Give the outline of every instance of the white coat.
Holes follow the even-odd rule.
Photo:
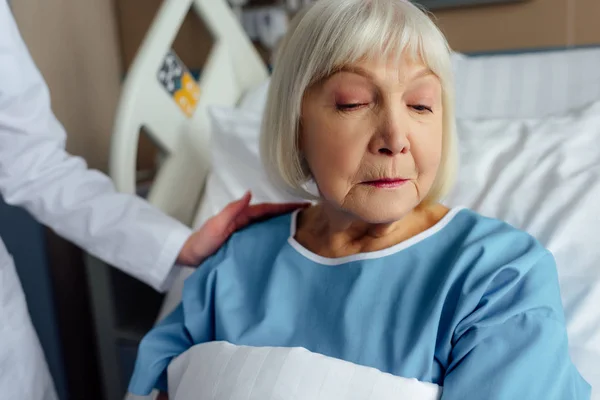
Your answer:
[[[24,207],[39,221],[92,254],[134,276],[159,290],[163,289],[178,253],[191,232],[188,228],[151,207],[136,197],[117,193],[107,176],[89,169],[83,160],[65,153],[65,131],[52,113],[48,89],[40,73],[34,64],[20,35],[6,0],[0,0],[0,193],[7,203]],[[56,395],[40,345],[30,320],[23,293],[12,259],[0,240],[0,398],[24,400],[55,400]]]

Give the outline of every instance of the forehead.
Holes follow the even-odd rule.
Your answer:
[[[418,76],[419,77],[423,76],[434,75],[430,68],[420,60],[415,60],[404,56],[397,59],[389,59],[377,58],[363,59],[353,63],[346,64],[340,67],[337,72],[350,72],[372,78],[382,78],[386,77],[404,80]]]
[[[340,66],[322,82],[335,81],[351,74],[357,75],[371,81],[376,84],[397,86],[397,84],[404,86],[416,81],[431,81],[440,83],[439,79],[433,71],[421,60],[416,60],[409,57],[401,57],[396,59],[372,58],[364,58],[357,61],[345,64]]]

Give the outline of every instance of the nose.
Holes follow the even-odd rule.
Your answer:
[[[399,109],[390,109],[383,113],[379,122],[377,131],[373,138],[370,146],[372,152],[380,155],[391,156],[408,153],[410,151],[409,130],[409,117],[406,112]]]

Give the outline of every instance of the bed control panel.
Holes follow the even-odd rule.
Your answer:
[[[172,49],[166,55],[158,72],[157,76],[160,83],[170,95],[184,113],[190,118],[193,114],[199,101],[200,91],[200,87],[190,71]]]

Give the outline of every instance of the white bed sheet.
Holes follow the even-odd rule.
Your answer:
[[[457,117],[464,119],[487,118],[538,118],[580,108],[600,98],[600,48],[588,48],[546,52],[469,57],[458,54],[454,54],[453,61],[455,72]]]
[[[600,101],[566,115],[537,119],[510,119],[458,121],[458,127],[461,159],[459,181],[445,203],[450,206],[465,205],[483,214],[504,220],[536,237],[552,252],[556,260],[562,297],[573,358],[581,373],[594,386],[594,399],[600,398],[600,311],[600,247],[598,243],[600,232]]]

